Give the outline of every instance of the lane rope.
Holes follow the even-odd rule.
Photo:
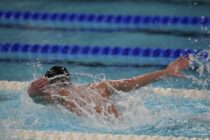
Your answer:
[[[188,98],[203,99],[210,100],[210,91],[206,90],[202,90],[188,89],[179,89],[169,88],[151,87],[143,87],[139,90],[144,90],[146,92],[157,94],[165,96],[172,96]],[[14,91],[23,90],[27,90],[27,89],[30,84],[29,82],[10,81],[0,81],[0,90],[10,90]]]
[[[103,134],[81,133],[69,132],[51,131],[44,131],[26,130],[14,130],[10,132],[13,132],[14,136],[11,136],[17,139],[28,140],[28,139],[43,140],[49,140],[47,139],[54,140],[189,140],[189,138],[185,137],[181,137],[163,136],[158,136],[140,135],[141,136],[135,135],[119,135]],[[197,140],[199,138],[192,138],[195,140],[195,139]]]
[[[91,23],[101,25],[107,24],[112,25],[119,25],[119,27],[124,28],[128,27],[133,28],[131,27],[136,28],[140,26],[151,25],[159,25],[166,26],[170,25],[177,26],[183,25],[184,26],[194,26],[198,28],[200,26],[205,26],[210,25],[210,18],[208,17],[203,16],[199,17],[193,16],[169,16],[165,15],[161,16],[155,15],[119,15],[105,14],[83,13],[73,13],[43,12],[21,11],[0,11],[0,21],[17,21],[15,22],[23,21],[27,22],[29,21],[38,22],[42,22],[42,24],[44,24],[43,22],[47,22],[47,21],[66,24],[67,23],[77,23],[77,24],[81,23],[88,24],[86,23]],[[113,26],[109,26],[110,28]]]
[[[86,45],[88,46],[74,45],[61,45],[39,44],[31,44],[9,43],[0,43],[0,60],[15,60],[13,61],[22,60],[31,61],[35,60],[46,61],[55,61],[70,62],[93,63],[99,63],[107,65],[112,64],[121,65],[125,64],[132,65],[166,65],[178,57],[185,55],[195,55],[202,60],[206,60],[209,55],[209,50],[194,49],[168,48],[158,48],[134,47],[104,46],[94,46]]]

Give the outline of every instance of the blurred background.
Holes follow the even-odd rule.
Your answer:
[[[83,22],[74,23],[62,21],[62,23],[49,21],[33,21],[29,20],[22,23],[16,20],[15,23],[12,19],[4,21],[4,18],[1,18],[0,25],[0,42],[15,42],[47,44],[68,44],[91,45],[103,45],[115,46],[115,45],[124,47],[129,46],[159,47],[168,48],[209,48],[209,18],[206,26],[200,26],[199,22],[198,20],[198,25],[193,25],[186,23],[185,27],[180,24],[169,26],[167,24],[159,26],[147,23],[148,18],[145,20],[146,26],[137,26],[133,29],[131,24],[126,24],[126,27],[117,20],[118,24],[115,24],[115,21],[111,21],[107,26],[103,21],[99,24],[94,22],[90,24]],[[0,7],[1,11],[26,11],[42,13],[74,13],[79,14],[110,15],[119,16],[117,15],[130,16],[148,16],[152,17],[156,16],[179,17],[193,17],[204,18],[210,16],[210,1],[206,0],[130,0],[56,0],[1,0]],[[109,29],[115,29],[120,26],[121,30],[110,31]],[[97,30],[80,30],[82,29],[91,29],[99,29]],[[16,26],[21,24],[25,26]],[[102,29],[106,28],[107,30],[99,30]]]

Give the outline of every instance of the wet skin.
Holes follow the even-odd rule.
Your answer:
[[[131,91],[148,84],[154,81],[162,78],[168,76],[172,76],[182,78],[186,77],[180,72],[187,67],[189,63],[189,59],[184,57],[180,57],[166,67],[165,69],[139,76],[128,79],[112,80],[107,80],[86,85],[76,86],[71,83],[71,84],[62,87],[50,86],[48,79],[44,77],[39,79],[32,82],[28,89],[28,95],[34,99],[34,97],[39,97],[43,100],[48,104],[59,104],[63,106],[70,111],[75,113],[78,115],[83,115],[82,110],[84,109],[88,112],[92,113],[94,111],[101,114],[108,115],[113,115],[117,118],[121,115],[117,110],[113,102],[108,97],[114,92],[113,88],[122,91],[126,92]],[[92,109],[86,107],[89,103],[93,103]]]

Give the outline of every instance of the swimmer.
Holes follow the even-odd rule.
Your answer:
[[[28,89],[28,94],[35,102],[45,104],[58,104],[64,106],[68,110],[78,115],[82,115],[82,111],[81,108],[85,108],[88,103],[94,103],[91,110],[87,109],[86,111],[94,111],[101,114],[108,115],[114,115],[116,118],[120,116],[120,114],[112,101],[110,101],[109,97],[114,91],[113,89],[120,91],[126,92],[134,90],[146,85],[156,80],[162,79],[163,77],[172,76],[181,78],[185,76],[180,72],[188,66],[189,62],[189,58],[181,57],[168,65],[165,69],[157,71],[143,75],[134,77],[129,79],[111,80],[106,80],[85,85],[75,85],[71,82],[70,75],[66,68],[58,66],[53,67],[46,72],[45,76],[36,80],[32,82]]]

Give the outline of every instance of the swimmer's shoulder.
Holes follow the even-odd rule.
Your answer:
[[[94,90],[97,90],[101,96],[107,98],[110,94],[109,88],[107,88],[107,86],[105,82],[95,82],[97,83],[93,83],[89,85],[90,88]]]

